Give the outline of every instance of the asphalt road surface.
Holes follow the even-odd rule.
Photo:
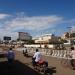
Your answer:
[[[3,75],[42,75],[40,73],[33,69],[31,62],[31,56],[29,57],[24,57],[22,53],[20,52],[16,52],[18,51],[15,52],[16,56],[14,64],[10,67],[8,63],[6,58],[0,58],[0,74]],[[48,72],[52,75],[75,75],[75,70],[72,70],[66,67],[63,67],[60,62],[60,59],[55,58],[48,56],[44,56],[44,58],[47,62],[48,60],[49,66]]]

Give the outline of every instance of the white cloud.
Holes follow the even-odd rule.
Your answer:
[[[49,28],[53,28],[54,27],[58,24],[63,23],[68,23],[72,21],[73,23],[75,20],[68,20],[70,21],[63,20],[63,17],[54,15],[49,16],[51,15],[47,16],[30,16],[32,17],[27,16],[24,14],[20,14],[16,16],[13,15],[9,16],[8,14],[3,14],[3,17],[2,14],[0,14],[0,19],[5,19],[6,17],[7,20],[6,21],[4,20],[4,23],[3,21],[1,25],[0,23],[0,37],[2,37],[6,35],[14,37],[13,38],[13,39],[17,38],[18,34],[17,36],[17,32],[13,32],[16,31],[17,29],[17,31],[25,29],[23,30],[29,30],[34,32],[35,34],[36,32],[40,34],[41,32],[39,31],[43,31]],[[10,18],[7,18],[8,15]],[[11,17],[12,16],[12,19]]]
[[[0,39],[3,39],[4,36],[11,36],[13,40],[16,39],[17,39],[18,35],[18,33],[16,32],[12,32],[4,29],[0,29]]]
[[[0,19],[4,19],[10,15],[7,14],[0,14]]]
[[[60,17],[53,15],[55,16],[39,16],[35,17],[37,16],[29,17],[26,16],[20,17],[19,16],[14,19],[13,19],[7,23],[7,24],[10,30],[11,29],[13,28],[14,29],[18,29],[16,30],[21,29],[33,30],[37,30],[37,31],[45,29],[49,27],[54,27],[52,26],[60,22],[61,20],[62,22],[62,17]],[[8,28],[7,27],[7,29],[8,29]]]
[[[55,25],[61,21],[62,21],[62,19],[64,18],[53,15],[51,16],[31,16],[33,17],[25,16],[24,14],[22,15],[23,14],[16,16],[17,17],[13,16],[15,17],[10,20],[10,17],[9,19],[7,18],[6,22],[5,20],[3,24],[2,22],[2,26],[0,26],[1,27],[0,30],[0,34],[3,34],[1,36],[7,35],[12,36],[16,37],[15,36],[17,37],[17,33],[12,31],[16,30],[20,31],[18,30],[23,29],[32,31],[36,32],[37,31],[41,32],[39,31],[42,30],[49,28],[47,27],[53,27],[53,25]],[[4,13],[2,18],[6,17],[7,15],[8,14],[4,15]],[[3,26],[3,30],[2,28]]]

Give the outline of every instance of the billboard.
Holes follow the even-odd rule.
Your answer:
[[[11,37],[6,36],[5,35],[3,39],[8,41],[11,40]]]

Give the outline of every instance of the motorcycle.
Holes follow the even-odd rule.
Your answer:
[[[25,52],[23,49],[23,55],[27,57],[28,57],[28,53],[26,49]]]
[[[32,62],[34,69],[45,75],[51,75],[47,73],[48,66],[48,62],[46,61],[40,60],[40,61],[36,63],[35,60],[35,58],[32,58]]]

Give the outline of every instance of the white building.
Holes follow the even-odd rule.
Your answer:
[[[58,40],[57,37],[52,34],[45,34],[41,36],[34,39],[35,41],[35,43],[45,43],[54,42]]]

